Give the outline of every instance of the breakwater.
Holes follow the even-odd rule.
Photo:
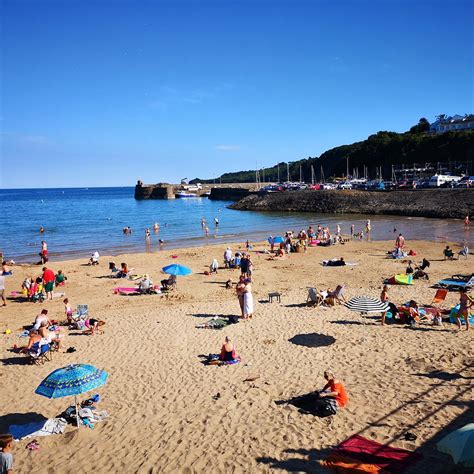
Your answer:
[[[231,205],[231,209],[242,210],[265,211],[287,211],[325,213],[340,213],[386,215],[396,215],[441,218],[463,218],[467,215],[471,215],[474,210],[474,189],[427,189],[425,190],[411,190],[380,192],[373,192],[354,190],[327,190],[313,191],[309,190],[253,195],[248,196]]]

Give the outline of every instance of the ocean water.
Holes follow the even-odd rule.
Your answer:
[[[465,239],[472,242],[474,230],[465,231],[462,221],[392,216],[376,216],[274,212],[259,212],[239,211],[228,209],[229,202],[211,201],[205,198],[135,201],[133,187],[112,188],[27,189],[15,190],[0,190],[1,213],[0,238],[0,250],[6,258],[22,262],[33,262],[39,259],[38,254],[43,239],[47,242],[51,259],[86,257],[96,250],[103,254],[117,254],[129,252],[156,252],[172,248],[206,245],[221,242],[239,242],[262,240],[271,235],[279,235],[288,230],[298,231],[309,226],[328,225],[333,232],[337,224],[341,225],[343,233],[349,234],[351,224],[355,225],[356,231],[363,230],[367,218],[371,219],[372,227],[371,238],[377,240],[395,239],[394,229],[404,234],[408,240],[413,239],[461,242]],[[201,217],[206,217],[209,229],[209,236],[205,236],[201,224]],[[123,235],[122,228],[129,225],[134,231],[132,235]],[[148,226],[152,232],[149,242],[145,240],[145,230]],[[160,224],[159,232],[155,234],[152,229],[154,221]],[[219,227],[214,226],[214,217],[219,218]],[[40,235],[39,226],[45,227],[45,233]],[[164,244],[160,246],[158,239],[164,240]]]

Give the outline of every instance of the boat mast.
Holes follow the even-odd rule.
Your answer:
[[[312,164],[311,166],[311,182],[313,186],[314,184],[314,168]]]
[[[289,164],[287,161],[287,181],[290,182],[290,175],[289,168]]]
[[[280,183],[280,176],[279,163],[277,166],[277,178],[278,176],[277,180],[277,183]]]

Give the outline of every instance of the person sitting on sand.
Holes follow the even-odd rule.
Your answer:
[[[95,251],[92,255],[88,263],[88,265],[99,265],[99,261],[100,255],[98,251]]]
[[[214,258],[210,265],[209,269],[209,273],[211,274],[215,273],[217,274],[218,272],[219,264],[217,260],[217,259]]]
[[[409,303],[409,314],[407,319],[407,323],[413,326],[417,323],[421,322],[420,321],[419,308],[418,304],[415,300],[411,300]]]
[[[36,316],[35,321],[33,325],[33,329],[37,330],[42,326],[44,326],[49,327],[51,324],[47,315],[48,314],[48,310],[47,309],[43,309],[40,314]]]
[[[231,338],[228,336],[226,336],[225,341],[221,348],[220,355],[219,359],[222,361],[232,361],[236,359],[237,358],[235,345],[231,342]]]
[[[138,286],[138,289],[140,293],[149,293],[153,287],[153,283],[150,278],[148,274],[145,274]]]
[[[127,264],[124,262],[122,263],[121,264],[121,269],[117,272],[115,277],[118,278],[123,278],[127,277],[128,271],[129,271],[128,268]]]
[[[90,318],[85,320],[85,325],[87,329],[84,332],[84,334],[94,335],[96,332],[104,334],[104,331],[100,329],[99,328],[105,325],[105,321],[99,320],[92,318]]]
[[[454,258],[454,254],[452,250],[449,245],[447,245],[443,252],[444,256],[444,260],[450,259],[451,260],[455,259]]]
[[[408,262],[408,265],[405,272],[406,272],[407,275],[415,273],[414,272],[414,270],[412,266],[412,262],[410,259]]]
[[[318,398],[316,401],[316,413],[320,416],[326,416],[335,415],[338,409],[345,407],[349,399],[344,386],[341,381],[337,380],[333,371],[327,368],[324,373],[324,377],[327,382],[321,391],[317,392]]]
[[[466,330],[469,330],[470,326],[470,320],[469,322],[470,316],[470,308],[474,306],[474,301],[468,296],[466,288],[460,288],[460,302],[459,309],[455,315],[457,324],[458,330],[461,330],[461,323],[460,318],[462,317],[466,324]]]
[[[167,290],[175,289],[176,287],[176,276],[174,275],[170,275],[168,279],[161,280],[161,283],[162,289]]]
[[[65,281],[66,283],[67,278],[64,274],[62,270],[58,270],[58,272],[55,276],[55,286],[65,286]]]

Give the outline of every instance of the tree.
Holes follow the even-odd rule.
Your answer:
[[[422,117],[419,121],[418,124],[410,128],[409,133],[414,134],[423,133],[429,131],[430,127],[430,123],[429,122],[426,118]]]

